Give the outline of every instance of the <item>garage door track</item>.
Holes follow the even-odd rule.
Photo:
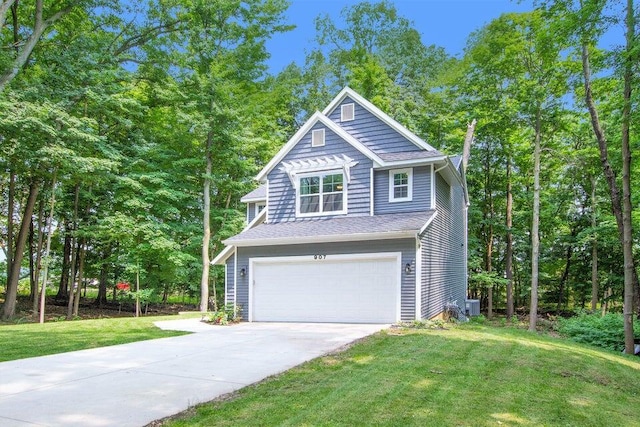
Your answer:
[[[142,426],[154,420],[180,412],[193,405],[211,400],[322,355],[333,351],[353,341],[381,330],[385,325],[272,323],[244,323],[226,327],[205,325],[195,319],[187,321],[163,322],[162,328],[194,330],[195,334],[0,363],[0,426]]]

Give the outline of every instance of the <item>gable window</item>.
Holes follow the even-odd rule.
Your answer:
[[[312,147],[320,147],[325,145],[325,130],[323,129],[317,129],[312,131],[312,141],[311,143]]]
[[[345,213],[346,209],[344,203],[346,191],[343,172],[331,171],[319,173],[309,174],[299,178],[298,207],[298,214],[302,216],[310,216],[324,214],[334,214]]]
[[[345,104],[341,106],[341,121],[343,122],[350,121],[354,120],[354,103],[348,103],[350,104]]]
[[[255,208],[255,216],[256,216],[266,207],[266,203],[264,202],[258,202],[260,203],[256,203]]]
[[[412,169],[407,169],[389,170],[389,202],[393,202],[412,201]]]

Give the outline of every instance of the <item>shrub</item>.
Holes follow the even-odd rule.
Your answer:
[[[609,313],[603,316],[599,314],[592,314],[585,312],[581,312],[576,316],[565,319],[558,319],[556,328],[558,332],[568,337],[574,341],[612,350],[621,351],[624,347],[624,326],[622,314],[616,313]],[[640,325],[636,321],[634,325],[635,337],[640,336]]]
[[[411,329],[445,329],[446,322],[444,320],[436,319],[430,320],[423,319],[417,320],[397,323],[394,327]]]
[[[231,322],[233,323],[237,322],[241,320],[240,311],[241,313],[241,307],[237,305],[235,308],[233,304],[227,304],[224,309],[208,313],[207,320],[210,323],[221,325],[226,325]]]

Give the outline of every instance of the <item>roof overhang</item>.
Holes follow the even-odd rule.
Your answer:
[[[384,161],[378,165],[374,165],[374,169],[389,169],[403,167],[418,166],[422,166],[445,161],[447,158],[446,154],[441,156],[437,156],[420,159],[412,159],[397,161]]]
[[[374,233],[362,233],[339,235],[335,235],[295,237],[266,238],[229,241],[224,241],[225,244],[229,243],[236,247],[271,246],[298,244],[309,244],[328,243],[341,242],[362,241],[377,240],[408,239],[417,238],[418,230],[408,230],[406,231],[380,232]]]
[[[253,203],[257,202],[266,201],[266,197],[262,197],[246,198],[244,197],[239,200],[243,203]]]

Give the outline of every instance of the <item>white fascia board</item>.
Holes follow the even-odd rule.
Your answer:
[[[266,206],[262,211],[258,213],[255,217],[242,231],[245,231],[254,227],[258,224],[265,221],[266,215]]]
[[[429,151],[436,151],[434,147],[431,146],[420,138],[393,119],[377,107],[348,87],[345,87],[331,102],[323,111],[323,115],[327,115],[348,96],[382,121],[387,124],[417,146]]]
[[[466,176],[464,169],[460,170],[461,179],[463,187],[464,194],[466,206],[470,206],[470,201],[468,191]]]
[[[418,236],[422,235],[434,219],[435,219],[438,214],[438,213],[436,210],[432,215],[426,222],[418,232],[417,234]]]
[[[272,246],[296,244],[305,244],[324,243],[343,242],[356,241],[379,240],[411,238],[416,238],[416,230],[410,231],[383,232],[377,233],[366,233],[346,235],[313,236],[303,237],[288,237],[268,239],[254,239],[235,242],[233,244],[238,247],[267,246]]]
[[[414,159],[398,161],[393,161],[383,162],[382,164],[374,165],[374,169],[391,169],[405,167],[413,167],[429,165],[443,161],[448,157],[443,155],[443,156],[434,157],[423,159]]]
[[[319,117],[322,115],[320,112],[316,111],[305,123],[289,140],[258,174],[255,179],[260,182],[263,182],[267,175],[285,156],[313,126],[317,122]]]
[[[266,201],[266,197],[260,197],[258,198],[252,198],[248,199],[246,198],[242,198],[240,201],[243,203],[254,203],[259,202]]]
[[[464,187],[464,182],[462,178],[461,174],[457,168],[455,166],[449,157],[446,158],[447,166],[449,167],[450,171],[456,178],[459,184]]]
[[[235,245],[228,245],[209,263],[212,265],[221,265],[231,256],[231,252],[235,250]],[[258,224],[264,221],[266,217],[266,213],[267,209],[265,208],[242,230],[245,231],[254,227]]]
[[[209,263],[212,265],[224,265],[227,259],[233,254],[234,246],[230,245],[232,246],[227,246]]]
[[[255,178],[257,181],[262,182],[266,179],[267,174],[278,164],[283,160],[286,155],[307,133],[317,122],[320,122],[356,149],[375,163],[383,164],[384,162],[371,150],[323,114],[317,111],[296,133],[281,149],[262,170]]]

